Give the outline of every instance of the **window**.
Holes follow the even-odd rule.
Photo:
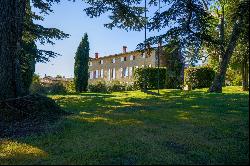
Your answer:
[[[99,61],[100,64],[104,64],[104,61],[102,60]]]
[[[93,79],[93,75],[94,77],[93,73],[94,74],[92,70],[90,73],[90,79]]]
[[[89,66],[93,66],[93,63],[91,62],[89,62]]]
[[[111,81],[111,79],[115,79],[116,77],[116,70],[114,67],[113,69],[109,69],[108,76],[108,80]]]
[[[108,72],[108,79],[110,82],[111,78],[111,69],[109,69]]]
[[[127,58],[125,57],[121,57],[121,62],[126,61],[127,61]]]
[[[115,69],[116,68],[112,69],[111,70],[112,79],[115,79],[116,77],[116,70]]]
[[[125,68],[125,77],[128,77],[129,75],[129,68],[127,68],[129,67]]]
[[[133,67],[129,67],[129,74],[131,78],[133,75]]]
[[[134,55],[130,55],[130,60],[132,60],[130,61],[135,60],[135,56]]]
[[[121,78],[128,77],[129,75],[129,68],[127,67],[125,68],[121,68]]]
[[[146,58],[145,53],[144,53],[140,56],[142,56],[142,58]]]
[[[105,70],[101,69],[100,76],[102,78],[104,78],[104,71]]]
[[[112,60],[113,65],[114,64],[116,60],[115,59],[114,57]]]
[[[96,78],[99,78],[99,72],[100,71],[96,70]]]
[[[93,74],[93,79],[96,79],[96,71],[94,71]]]

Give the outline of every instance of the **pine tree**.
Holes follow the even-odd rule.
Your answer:
[[[88,36],[86,32],[84,35],[84,36],[81,41],[76,53],[75,59],[74,74],[74,80],[76,91],[77,92],[82,92],[87,91],[88,81],[88,73],[89,65],[88,67],[89,57],[89,45]]]
[[[58,29],[54,28],[46,28],[38,24],[34,24],[34,20],[38,20],[43,21],[43,17],[40,16],[33,12],[32,13],[30,0],[25,0],[27,1],[26,8],[26,13],[24,19],[24,34],[23,32],[21,47],[22,47],[19,58],[20,58],[21,76],[23,87],[23,91],[24,95],[25,95],[29,94],[29,90],[35,70],[35,66],[36,62],[41,62],[45,63],[45,62],[49,61],[50,58],[53,58],[60,54],[58,54],[52,51],[41,50],[37,48],[35,41],[36,43],[36,41],[41,43],[42,44],[48,43],[53,45],[55,43],[51,40],[53,39],[60,40],[68,37],[68,34],[66,34]]]

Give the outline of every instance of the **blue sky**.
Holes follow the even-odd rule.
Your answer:
[[[89,36],[90,48],[90,54],[93,58],[95,52],[97,52],[102,56],[119,53],[122,52],[122,46],[124,45],[128,46],[128,51],[135,50],[138,43],[142,42],[144,39],[144,32],[132,32],[134,31],[127,32],[124,30],[118,29],[116,28],[112,30],[105,28],[103,25],[109,21],[106,16],[102,16],[98,18],[90,18],[85,14],[83,10],[85,6],[83,2],[80,1],[75,3],[64,0],[62,2],[53,6],[54,13],[52,13],[45,17],[45,21],[40,23],[46,27],[53,27],[58,28],[66,33],[72,35],[67,39],[60,41],[56,41],[56,44],[52,46],[50,45],[42,45],[38,44],[38,47],[43,49],[50,50],[54,51],[63,55],[51,60],[51,62],[44,64],[38,63],[36,66],[36,73],[43,77],[45,74],[53,76],[60,75],[68,77],[73,77],[74,69],[74,59],[75,53],[80,42],[85,32],[87,32]]]

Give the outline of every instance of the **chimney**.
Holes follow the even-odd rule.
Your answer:
[[[127,46],[123,46],[123,53],[127,53]]]
[[[98,59],[99,57],[99,53],[95,53],[95,58]]]

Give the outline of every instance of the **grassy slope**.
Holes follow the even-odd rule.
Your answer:
[[[57,96],[50,96],[68,111],[72,112],[75,114],[67,117],[55,125],[57,132],[53,132],[37,136],[32,136],[15,140],[0,140],[0,164],[228,164],[245,164],[249,163],[249,97],[249,93],[241,92],[239,87],[232,87],[224,89],[224,94],[210,94],[205,92],[205,90],[199,90],[191,92],[184,92],[176,90],[161,90],[161,96],[156,96],[139,92],[130,92],[106,94],[98,94],[86,93],[79,95]]]

